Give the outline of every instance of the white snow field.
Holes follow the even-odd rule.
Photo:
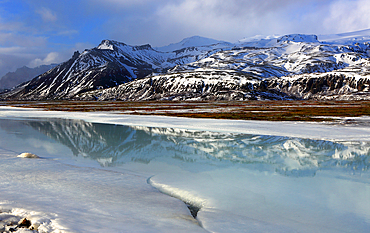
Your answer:
[[[365,117],[359,120],[366,123],[357,125],[332,125],[319,123],[277,122],[175,118],[170,117],[122,115],[117,112],[74,113],[46,111],[6,107],[0,107],[0,223],[4,225],[8,216],[24,217],[40,225],[39,232],[367,232],[370,227],[370,172],[370,128],[367,123],[369,119]],[[198,210],[196,218],[192,217],[184,202]],[[16,157],[23,153],[33,153],[41,158],[26,158]],[[17,232],[28,232],[22,228]]]

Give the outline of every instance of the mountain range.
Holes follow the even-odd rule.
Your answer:
[[[34,68],[30,68],[26,66],[19,68],[15,71],[13,72],[9,72],[0,79],[0,90],[3,89],[9,89],[17,85],[30,80],[35,77],[46,72],[47,71],[55,67],[58,64],[52,64],[48,65],[42,65]]]
[[[149,100],[227,100],[302,99],[370,99],[369,87],[370,83],[370,29],[361,31],[334,35],[311,35],[295,34],[279,36],[245,38],[236,43],[224,42],[197,36],[185,39],[178,43],[162,47],[153,48],[149,45],[133,46],[111,40],[104,40],[95,48],[87,49],[81,53],[75,52],[72,58],[27,82],[23,83],[0,95],[0,99],[23,100],[51,100],[62,99],[85,100],[124,100],[128,101]]]

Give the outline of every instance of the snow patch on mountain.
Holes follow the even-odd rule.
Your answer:
[[[241,44],[251,42],[263,41],[276,39],[282,36],[278,35],[271,35],[267,36],[261,35],[257,35],[250,37],[246,37],[240,40],[238,40],[237,44]]]
[[[195,71],[153,76],[131,82],[111,88],[83,93],[75,97],[77,100],[98,100],[102,101],[109,100],[137,101],[158,100],[242,100],[293,99],[295,98],[281,93],[272,90],[270,91],[266,89],[264,84],[260,79],[247,76],[239,72],[232,70],[228,70],[204,69],[200,68]]]
[[[293,34],[292,34],[288,34],[290,35],[279,36],[275,35],[267,36],[257,36],[245,38],[241,40],[238,41],[235,45],[239,47],[241,46],[246,47],[246,46],[250,47],[265,48],[281,46],[281,44],[286,44],[292,42],[315,43],[319,43],[319,42],[316,35]]]
[[[319,42],[317,37],[316,35],[312,35],[294,34],[289,34],[291,35],[286,35],[281,37],[277,39],[277,42],[302,42],[311,43],[315,43]]]
[[[186,48],[193,47],[197,47],[213,45],[218,44],[230,44],[230,43],[213,39],[198,36],[194,36],[192,37],[186,38],[181,41],[180,42],[171,44],[166,46],[160,47],[156,47],[155,49],[162,52],[170,52],[180,50]]]
[[[98,45],[97,49],[106,50],[104,49],[110,50],[114,50],[113,44],[108,40],[103,40],[99,46]]]

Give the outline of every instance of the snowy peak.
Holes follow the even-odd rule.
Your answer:
[[[117,51],[119,47],[122,47],[127,46],[126,44],[112,40],[103,40],[96,48],[100,50],[108,50]]]
[[[97,48],[97,49],[104,50],[114,50],[114,46],[112,42],[113,41],[107,40],[103,40]]]
[[[192,37],[186,38],[181,41],[177,43],[169,44],[171,45],[161,47],[157,47],[156,50],[164,52],[170,52],[183,49],[185,48],[194,47],[207,46],[222,43],[227,43],[229,42],[221,41],[217,40],[203,37],[198,36],[194,36]]]
[[[127,57],[134,57],[137,59],[141,59],[148,60],[143,57],[144,53],[146,57],[150,55],[146,53],[150,53],[155,56],[161,56],[161,52],[156,51],[148,44],[136,46],[127,45],[127,44],[111,40],[104,40],[95,48],[92,49],[95,50],[99,50],[103,52],[104,51],[114,57],[125,55]],[[91,52],[88,49],[87,52]]]
[[[278,43],[283,42],[299,42],[314,43],[319,42],[318,39],[319,38],[315,35],[311,35],[293,34],[289,34],[291,35],[286,35],[279,38],[277,40]]]

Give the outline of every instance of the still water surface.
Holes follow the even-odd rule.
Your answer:
[[[147,175],[148,182],[163,192],[200,208],[197,218],[208,231],[239,231],[248,227],[250,231],[299,232],[367,232],[370,228],[370,175],[369,171],[370,145],[365,142],[335,142],[272,136],[236,134],[161,128],[133,127],[118,125],[91,123],[75,120],[51,119],[36,119],[18,120],[0,119],[0,147],[17,153],[28,152],[34,153],[44,158],[57,160],[64,163],[85,167],[98,167],[110,170],[123,170]]]

